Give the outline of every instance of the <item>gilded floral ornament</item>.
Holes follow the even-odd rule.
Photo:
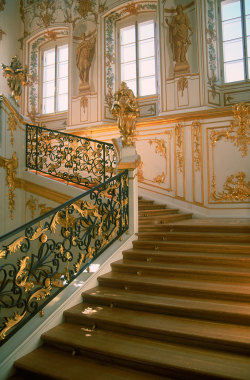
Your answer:
[[[7,77],[7,82],[9,87],[11,91],[11,94],[15,101],[19,100],[22,94],[22,88],[26,85],[30,84],[29,79],[27,68],[23,68],[21,63],[18,57],[16,56],[15,55],[12,59],[10,66],[3,64],[2,63],[3,75],[6,79]]]
[[[247,156],[248,150],[248,145],[250,142],[250,119],[249,114],[250,106],[243,103],[237,104],[232,107],[234,115],[234,121],[230,124],[230,129],[226,131],[226,138],[232,142],[238,147],[241,152],[243,157]]]
[[[238,147],[241,153],[242,157],[246,157],[248,153],[248,146],[250,142],[250,123],[249,112],[250,106],[244,103],[239,104],[235,104],[232,108],[234,115],[234,120],[229,127],[225,130],[219,131],[215,131],[211,132],[210,137],[210,141],[213,148],[217,141],[221,140],[222,138],[226,138],[226,140],[233,142],[236,147]]]
[[[112,107],[112,114],[117,118],[118,124],[119,129],[122,136],[122,140],[123,146],[132,146],[135,144],[136,122],[136,118],[139,117],[140,113],[137,101],[134,95],[132,90],[128,88],[126,83],[122,82],[118,91],[114,95],[114,101]]]
[[[175,127],[175,137],[176,155],[178,167],[178,171],[181,173],[183,172],[184,160],[184,127],[181,125],[183,124],[178,123]]]
[[[201,123],[199,122],[193,122],[192,125],[191,133],[192,135],[192,151],[193,161],[195,166],[195,170],[198,171],[200,170],[201,160],[201,152],[202,144],[201,127]]]
[[[243,172],[239,172],[235,175],[232,175],[228,176],[224,185],[223,186],[223,192],[216,192],[215,187],[215,178],[213,178],[212,185],[212,199],[216,201],[237,201],[242,202],[247,201],[247,200],[250,196],[250,181],[246,182],[246,174]]]
[[[0,156],[0,167],[2,167],[6,169],[6,182],[8,186],[9,205],[10,213],[10,218],[13,219],[14,215],[13,216],[13,212],[15,208],[15,199],[14,201],[15,196],[14,191],[16,187],[15,181],[16,179],[16,170],[18,166],[18,160],[15,153],[14,152],[11,159],[7,159]]]
[[[1,13],[4,9],[4,5],[5,7],[6,0],[0,0],[0,11]],[[0,28],[0,40],[2,40],[2,38],[3,34],[7,34]]]

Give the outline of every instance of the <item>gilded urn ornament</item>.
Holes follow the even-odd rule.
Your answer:
[[[22,94],[22,87],[29,84],[29,77],[28,73],[27,68],[23,68],[21,63],[18,57],[14,56],[11,61],[10,67],[4,64],[2,64],[3,74],[3,76],[7,78],[7,82],[9,87],[11,91],[11,95],[15,100],[15,101],[19,100]]]
[[[117,118],[118,124],[119,129],[122,136],[122,140],[123,146],[132,146],[134,145],[136,129],[136,118],[140,116],[139,106],[132,90],[128,88],[126,83],[122,82],[118,91],[114,95],[114,99],[111,111],[113,115]]]

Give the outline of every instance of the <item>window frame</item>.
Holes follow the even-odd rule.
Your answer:
[[[40,113],[41,117],[55,116],[61,114],[68,113],[69,109],[69,62],[70,64],[69,58],[69,54],[70,50],[69,43],[68,39],[63,38],[58,40],[48,42],[44,44],[40,47],[40,66],[39,75],[40,73],[39,80],[39,103]],[[43,102],[44,98],[43,96],[44,88],[43,90],[44,78],[44,52],[55,49],[55,79],[54,86],[55,84],[54,91],[54,111],[49,113],[43,113]],[[67,94],[68,96],[67,109],[62,111],[57,111],[58,97],[58,92],[57,88],[58,84],[58,48],[67,45],[68,49],[68,73],[67,77],[68,85],[68,90]]]
[[[155,13],[151,12],[145,12],[147,13],[142,13],[134,16],[130,16],[125,19],[118,21],[116,26],[117,28],[116,39],[117,43],[116,46],[117,54],[117,58],[116,65],[118,69],[118,83],[116,83],[116,88],[117,90],[121,82],[121,54],[120,33],[120,29],[134,25],[135,25],[135,34],[136,66],[136,75],[137,99],[146,99],[152,97],[157,96],[158,91],[157,90],[158,86],[157,59],[157,54],[156,23],[156,17]],[[155,93],[150,94],[146,95],[140,95],[139,76],[139,49],[138,24],[145,22],[153,20],[154,26],[154,48],[155,70]]]
[[[247,34],[246,23],[245,2],[247,0],[239,0],[240,2],[241,17],[242,29],[242,38],[243,56],[244,78],[245,79],[230,82],[226,82],[225,80],[224,59],[223,42],[222,23],[222,9],[221,5],[224,0],[218,0],[219,27],[219,45],[220,49],[219,50],[219,55],[221,66],[221,80],[224,86],[229,86],[241,84],[242,84],[250,82],[250,69],[248,66],[248,56],[250,52],[247,51]]]

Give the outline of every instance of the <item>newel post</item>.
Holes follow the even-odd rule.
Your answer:
[[[118,160],[117,168],[119,172],[128,169],[129,173],[129,227],[130,233],[134,233],[138,232],[138,184],[137,167],[140,162],[140,156],[137,154],[135,145],[136,119],[139,115],[139,109],[136,98],[133,93],[133,91],[128,88],[125,82],[122,82],[118,91],[114,95],[114,100],[112,106],[112,113],[117,119],[121,137],[112,140],[115,147]]]

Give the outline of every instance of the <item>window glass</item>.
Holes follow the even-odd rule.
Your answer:
[[[63,45],[61,46],[56,46],[52,49],[45,50],[43,56],[43,96],[42,113],[46,114],[65,111],[68,109],[68,45]]]
[[[247,76],[249,79],[249,65],[248,60],[250,48],[249,44],[250,32],[250,0],[221,0],[221,19],[222,39],[224,71],[224,82],[227,83],[246,80]]]
[[[244,67],[243,60],[234,62],[226,63],[225,62],[224,69],[225,81],[226,83],[244,80]]]
[[[144,96],[151,95],[156,93],[156,81],[155,74],[156,76],[155,61],[155,34],[154,32],[155,28],[153,19],[148,21],[140,22],[120,29],[120,65],[121,81],[125,81],[130,89],[131,88],[136,96]]]

